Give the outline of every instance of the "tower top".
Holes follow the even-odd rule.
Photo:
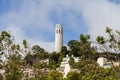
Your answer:
[[[63,34],[62,25],[63,24],[57,24],[56,27],[55,31],[57,35],[58,34]]]
[[[57,23],[56,28],[62,28],[62,24],[58,24]]]

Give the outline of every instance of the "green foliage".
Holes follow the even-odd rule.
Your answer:
[[[116,57],[119,57],[120,59],[120,54],[116,54],[111,52],[102,52],[97,54],[99,55],[97,56],[101,57],[105,56],[106,57],[108,61],[112,61],[111,60],[116,62],[116,60],[117,62]]]
[[[3,77],[0,73],[0,80],[3,80]]]
[[[26,60],[27,64],[32,66],[34,62],[34,56],[30,54],[27,54],[24,59]]]
[[[46,76],[47,77],[48,76],[39,75],[36,77],[34,77],[28,80],[47,80]]]
[[[84,66],[89,65],[93,65],[98,66],[98,65],[95,61],[88,59],[87,60],[83,60],[77,63],[79,69],[82,69]]]
[[[54,60],[57,64],[58,60],[59,54],[55,53],[57,52],[52,52],[54,53],[51,53],[49,58],[51,59],[49,60]]]
[[[32,47],[33,53],[37,53],[37,54],[45,52],[45,50],[38,45],[35,45]]]
[[[50,64],[49,62],[49,67],[53,69],[54,69],[60,66],[61,60],[62,62],[63,57],[65,57],[68,53],[66,46],[63,46],[61,50],[61,52],[57,53],[56,52],[52,52],[49,56]]]
[[[77,46],[79,46],[79,42],[76,40],[70,40],[67,45],[69,46],[70,50],[68,54],[70,55],[79,56],[80,56],[79,52],[77,51],[79,51],[79,47]]]
[[[50,63],[49,64],[50,68],[54,68],[58,67],[59,58],[59,54],[56,53],[56,52],[52,52],[54,53],[51,53],[49,57]]]
[[[104,54],[105,53],[113,53],[117,55],[113,55],[113,58],[111,58],[111,55],[107,54],[105,54],[108,59],[112,62],[113,62],[113,59],[118,62],[120,61],[120,55],[119,57],[120,49],[120,31],[116,30],[118,31],[115,31],[107,27],[106,26],[106,31],[107,37],[105,38],[102,36],[98,36],[96,39],[99,46],[98,45],[98,49],[102,50]],[[120,71],[118,71],[114,65],[112,65],[114,69],[115,72],[119,74],[117,74],[118,78],[120,75],[119,76],[120,72]]]
[[[109,68],[105,69],[101,67],[99,67],[99,66],[95,61],[91,60],[82,60],[84,61],[80,61],[77,65],[77,66],[80,71],[80,73],[74,72],[69,72],[67,75],[67,80],[119,80],[119,76],[118,78],[117,73],[114,72],[114,68]],[[119,67],[116,69],[120,69]]]
[[[3,69],[3,65],[1,63],[0,65],[0,69]]]
[[[68,53],[66,46],[63,46],[61,50],[62,51],[58,53],[58,62],[56,63],[60,64],[64,56],[65,57]]]
[[[71,50],[73,50],[76,46],[78,43],[78,41],[76,40],[70,40],[67,45],[68,45]]]
[[[108,37],[106,38],[104,38],[103,36],[99,36],[96,38],[96,42],[97,40],[98,44],[101,44],[102,47],[100,48],[106,52],[110,52],[119,53],[120,49],[120,38],[119,40],[120,36],[120,31],[114,31],[111,29],[107,27],[106,28],[106,32]],[[100,47],[101,46],[99,46],[99,47]],[[104,47],[103,48],[103,46],[104,46]]]
[[[106,27],[106,33],[111,34],[112,29],[111,29],[108,27]]]
[[[78,67],[80,70],[79,76],[80,80],[118,80],[116,73],[115,74],[113,68],[103,69],[105,68],[99,67],[99,65],[94,61],[88,60],[84,60],[78,63]]]
[[[42,60],[48,58],[49,56],[48,52],[41,52],[43,53],[38,53],[34,55],[37,59]]]
[[[18,50],[20,50],[20,45],[18,43],[16,46],[17,51]]]
[[[47,74],[46,73],[42,73],[41,70],[42,69],[37,67],[39,67],[39,65],[35,67],[34,68],[34,73],[35,77],[30,78],[29,80],[47,80]],[[40,64],[40,66],[41,66],[41,65]]]
[[[80,37],[80,41],[74,40],[70,40],[68,43],[68,47],[69,45],[70,50],[68,54],[71,55],[77,56],[75,57],[81,56],[82,59],[89,59],[96,60],[97,56],[96,57],[97,51],[92,47],[91,46],[91,42],[89,41],[90,37],[90,35],[82,35],[81,33]]]
[[[48,73],[47,80],[63,80],[63,79],[62,76],[63,78],[62,74],[54,70],[52,70]]]
[[[102,36],[98,36],[96,39],[96,41],[100,44],[104,44],[105,42],[105,38]]]
[[[96,65],[89,65],[88,67],[88,65],[84,67],[83,70],[82,69],[80,74],[81,78],[80,76],[81,80],[118,80],[117,76],[116,78],[116,73],[114,73],[114,71],[110,69],[106,69],[99,67],[94,66]],[[82,74],[82,72],[83,72],[83,73]]]
[[[46,63],[44,62],[38,62],[33,64],[34,68],[39,69],[47,68],[48,67]]]
[[[5,36],[9,38],[12,36],[7,32],[6,31],[2,31],[1,35],[2,35],[4,39],[5,37]]]
[[[23,73],[21,69],[20,68],[20,57],[14,54],[15,55],[12,55],[10,60],[9,60],[5,66],[5,76],[7,80],[21,80],[22,78]]]
[[[85,37],[82,33],[80,36],[80,39],[81,43],[85,44],[86,43],[87,43],[90,38],[90,35],[85,35]]]
[[[60,57],[64,57],[68,54],[67,47],[65,46],[63,46],[61,50],[62,51],[58,53]]]
[[[79,77],[79,73],[75,72],[69,72],[67,75],[67,79],[65,80],[81,80]]]
[[[40,60],[43,60],[48,58],[49,56],[50,55],[46,52],[44,52],[42,53],[31,54],[27,54],[24,59],[25,61],[26,59],[27,64],[31,66],[35,64],[33,63],[39,63]]]
[[[63,54],[67,54],[67,47],[65,46],[63,46],[61,50],[61,51]]]
[[[22,41],[24,48],[28,48],[27,43],[26,39],[25,41],[24,39],[23,42]]]
[[[31,55],[31,58],[35,60],[32,61],[34,61],[37,60],[35,61],[43,60],[49,57],[48,51],[47,53],[43,48],[42,48],[38,45],[34,45],[32,48],[32,50],[34,54]],[[30,55],[30,54],[29,53],[29,55]],[[26,57],[27,57],[27,56],[26,55]],[[28,55],[28,57],[29,57],[29,56]]]
[[[71,67],[72,68],[76,68],[76,64],[72,56],[69,61],[69,63]]]

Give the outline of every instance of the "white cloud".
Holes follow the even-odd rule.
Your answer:
[[[93,0],[91,1],[87,1],[87,3],[85,3],[86,5],[83,4],[82,7],[82,12],[87,24],[89,29],[88,28],[88,33],[90,33],[92,37],[93,38],[94,38],[99,35],[105,35],[105,29],[107,26],[113,29],[119,29],[120,27],[120,22],[119,24],[120,18],[120,10],[119,8],[120,6],[115,4],[115,3],[110,2],[107,0]]]
[[[6,31],[10,32],[11,35],[15,37],[15,39],[18,39],[14,41],[17,43],[21,43],[24,38],[25,38],[24,33],[25,32],[21,32],[23,31],[18,27],[15,25],[11,25],[7,27],[6,30]]]
[[[82,15],[88,28],[88,34],[90,34],[93,40],[94,39],[96,38],[96,36],[101,35],[105,35],[105,28],[108,27],[109,27],[115,30],[119,30],[120,26],[120,4],[117,4],[113,2],[115,1],[111,2],[108,0],[75,0],[77,1],[71,0],[66,1],[64,4],[64,0],[62,4],[69,9],[69,8],[78,13],[78,14],[82,13]],[[74,22],[78,20],[77,19],[74,19],[69,21],[71,22],[76,25],[74,27],[76,26],[76,30],[80,30],[81,29],[78,23]],[[70,17],[68,18],[75,17],[75,15],[70,15]]]
[[[33,39],[29,39],[28,41],[30,44],[30,46],[37,45],[41,45],[39,46],[45,49],[45,50],[49,52],[53,52],[54,50],[54,42],[48,42],[40,41]]]

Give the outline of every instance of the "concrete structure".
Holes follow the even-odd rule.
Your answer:
[[[4,75],[5,71],[4,69],[0,69],[0,74],[3,75]]]
[[[55,30],[55,52],[60,52],[63,45],[63,32],[62,25],[61,24],[57,24]]]
[[[107,59],[103,57],[101,57],[97,59],[97,63],[102,67],[105,66],[103,65],[107,63]]]
[[[45,64],[49,65],[49,58],[41,60],[38,62],[43,63],[47,63]]]
[[[102,67],[107,68],[111,68],[113,66],[119,66],[120,64],[120,62],[113,62],[115,61],[110,62],[110,60],[108,63],[107,58],[101,57],[97,59],[97,63]]]
[[[77,71],[79,70],[73,69],[71,68],[69,62],[70,58],[67,54],[66,57],[64,57],[59,68],[57,70],[62,73],[64,78],[66,78],[66,75],[69,73],[67,72],[73,71]],[[81,60],[79,59],[81,58],[77,57],[72,56],[75,62],[79,62]]]

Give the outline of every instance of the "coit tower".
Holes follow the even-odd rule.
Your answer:
[[[63,45],[63,32],[62,25],[61,24],[57,24],[55,30],[55,52],[58,52],[56,53],[60,52]]]

